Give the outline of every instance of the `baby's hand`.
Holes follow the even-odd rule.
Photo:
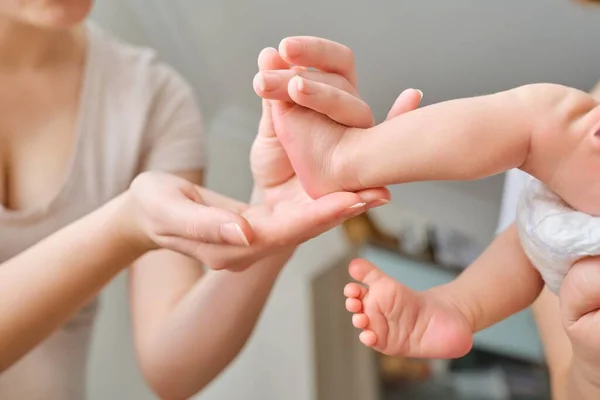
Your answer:
[[[386,275],[366,260],[354,260],[349,267],[350,276],[363,284],[354,283],[348,284],[344,289],[347,310],[354,314],[352,320],[354,326],[363,330],[359,337],[362,343],[384,354],[420,358],[456,358],[465,355],[472,347],[472,330],[468,320],[453,303],[439,292],[428,291],[416,292],[402,285]]]
[[[255,77],[254,88],[258,95],[266,99],[277,100],[273,108],[273,118],[277,136],[285,148],[293,166],[307,193],[314,198],[333,192],[348,190],[353,191],[363,189],[354,172],[359,166],[353,165],[352,155],[339,145],[346,133],[351,128],[370,128],[374,122],[370,107],[359,98],[356,86],[356,76],[352,51],[343,45],[323,39],[310,37],[295,37],[283,40],[279,47],[280,56],[291,65],[301,66],[286,70],[262,71]],[[422,95],[418,90],[407,90],[400,96],[393,108],[395,114],[411,110],[417,107]],[[308,67],[318,69],[307,71]]]

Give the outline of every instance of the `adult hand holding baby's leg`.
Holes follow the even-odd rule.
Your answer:
[[[417,293],[400,284],[384,274],[373,265],[363,260],[355,260],[350,267],[350,273],[353,278],[369,286],[368,289],[357,283],[349,284],[345,290],[348,311],[355,313],[352,321],[357,328],[364,329],[359,338],[364,344],[384,353],[417,357],[457,357],[463,355],[470,349],[472,342],[472,330],[467,320],[450,301],[445,301],[443,296],[436,296],[433,292]],[[296,54],[293,64],[341,72],[343,77],[326,72],[301,69],[282,71],[270,71],[271,75],[265,82],[261,82],[262,76],[258,75],[254,85],[258,89],[269,89],[265,94],[282,102],[279,106],[285,115],[297,103],[314,111],[301,109],[297,111],[310,115],[320,113],[343,124],[368,127],[372,124],[373,118],[367,105],[359,99],[351,81],[355,83],[354,65],[349,50],[338,44],[313,38],[294,38],[304,51]],[[419,91],[410,89],[400,95],[388,113],[388,119],[417,108],[422,96]],[[295,52],[288,49],[288,41],[284,40],[279,48],[282,55]],[[322,59],[329,46],[329,55],[336,55],[332,60]],[[326,136],[332,132],[322,132]],[[300,92],[299,88],[309,89]]]
[[[331,193],[316,200],[311,199],[303,189],[295,174],[287,154],[276,136],[273,121],[273,101],[263,100],[263,113],[259,127],[259,132],[252,146],[250,157],[250,165],[255,183],[250,205],[233,204],[231,211],[240,212],[252,226],[253,234],[251,246],[247,247],[215,245],[201,242],[191,243],[192,256],[206,262],[212,268],[245,268],[258,260],[277,252],[291,253],[297,245],[340,224],[346,219],[359,214],[370,208],[379,206],[389,201],[389,190],[382,188],[368,189],[356,193],[344,192]],[[259,70],[289,71],[289,65],[279,55],[275,49],[265,49],[259,56]],[[203,192],[202,197],[207,206],[226,208],[232,201],[200,188]]]
[[[274,100],[273,117],[276,132],[287,152],[294,168],[308,194],[315,198],[334,191],[361,189],[360,184],[353,181],[357,175],[349,167],[351,155],[337,154],[336,150],[348,127],[367,128],[373,125],[373,118],[369,106],[357,96],[354,57],[351,50],[338,43],[314,37],[295,37],[284,39],[279,46],[279,53],[285,61],[298,67],[283,70],[277,69],[259,72],[255,78],[254,89],[262,98]],[[418,90],[407,90],[399,98],[395,107],[399,111],[417,108],[422,95]]]

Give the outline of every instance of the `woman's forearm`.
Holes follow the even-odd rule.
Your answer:
[[[236,356],[244,346],[251,334],[280,271],[291,255],[293,250],[288,250],[258,262],[254,265],[239,272],[225,270],[207,272],[179,303],[175,306],[151,340],[145,343],[140,355],[142,367],[146,377],[154,389],[160,396],[171,399],[186,399],[199,391],[214,379]]]
[[[127,240],[118,217],[121,204],[124,200],[122,195],[94,212],[59,231],[20,254],[0,265],[0,372],[4,371],[64,323],[73,315],[122,269],[143,253]]]

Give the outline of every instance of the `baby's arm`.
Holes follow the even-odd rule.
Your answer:
[[[597,104],[587,93],[558,85],[536,84],[486,96],[455,100],[432,105],[397,117],[365,131],[349,130],[341,140],[337,152],[343,169],[355,175],[354,184],[355,188],[382,186],[394,183],[430,180],[467,180],[481,178],[503,172],[512,168],[520,168],[543,181],[548,180],[554,166],[568,147],[567,141],[597,128],[598,111],[587,117]]]

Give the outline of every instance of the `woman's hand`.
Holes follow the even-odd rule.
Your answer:
[[[126,195],[124,214],[132,229],[128,229],[135,246],[150,250],[161,247],[192,255],[198,243],[208,243],[248,247],[253,238],[253,232],[247,220],[240,215],[248,207],[244,204],[217,194],[176,176],[160,172],[145,172],[136,177]]]
[[[382,205],[390,200],[389,190],[382,188],[365,190],[357,193],[339,192],[313,200],[303,190],[275,133],[273,125],[273,107],[293,107],[284,89],[281,93],[282,100],[264,100],[262,117],[258,134],[251,151],[251,167],[255,181],[252,199],[249,206],[199,187],[167,174],[146,173],[137,178],[131,186],[128,214],[138,219],[137,238],[147,238],[136,241],[148,248],[165,247],[199,259],[213,269],[243,268],[280,249],[292,253],[295,246],[330,229],[370,208]],[[281,53],[289,55],[286,62],[276,49],[265,49],[259,56],[260,71],[270,70],[289,71],[293,73],[310,73],[310,77],[336,90],[347,90],[348,96],[315,96],[315,102],[307,105],[317,110],[341,107],[349,111],[335,116],[341,123],[365,125],[371,124],[373,119],[367,105],[357,97],[354,66],[351,56],[339,57],[349,51],[345,46],[327,40],[309,37],[285,39],[280,46]],[[405,93],[399,97],[391,113],[395,114],[415,108],[421,97]],[[305,67],[318,68],[308,72]],[[298,67],[290,69],[292,63]]]
[[[352,51],[344,45],[324,39],[313,37],[291,37],[281,41],[279,49],[267,48],[260,53],[258,60],[259,72],[253,83],[255,91],[263,97],[263,112],[259,127],[259,132],[251,149],[251,167],[255,181],[252,204],[278,204],[283,205],[293,198],[299,203],[318,209],[323,198],[312,200],[301,187],[286,153],[277,137],[273,120],[290,108],[298,106],[288,92],[288,83],[295,76],[299,75],[319,83],[319,90],[310,98],[305,100],[302,106],[319,113],[325,114],[340,123],[350,126],[366,127],[373,125],[373,117],[369,106],[358,97],[356,73]],[[357,213],[385,204],[390,200],[390,193],[385,187],[357,192],[366,206],[356,209]],[[422,95],[415,91],[405,91],[398,99],[390,111],[389,117],[409,111],[417,107]],[[342,222],[347,217],[331,218],[328,224],[313,227],[313,233],[320,233]]]
[[[565,398],[576,400],[583,399],[595,399],[600,398],[600,271],[600,257],[590,257],[575,264],[567,274],[562,284],[559,296],[561,316],[564,328],[571,342],[573,353],[570,373],[568,377],[567,391],[569,395]]]
[[[268,47],[261,52],[258,59],[259,73],[254,82],[255,91],[269,100],[263,99],[263,112],[259,127],[259,132],[252,147],[250,160],[255,183],[250,209],[247,214],[250,221],[256,206],[280,210],[281,215],[295,212],[302,217],[303,223],[290,224],[286,229],[291,229],[290,235],[297,237],[297,244],[337,226],[346,219],[372,208],[386,204],[391,197],[386,188],[369,189],[356,193],[364,204],[357,203],[351,213],[344,209],[341,200],[350,193],[336,193],[313,200],[302,187],[276,134],[274,120],[288,109],[297,106],[288,91],[288,83],[297,74],[320,83],[319,90],[302,104],[313,112],[325,114],[343,124],[350,126],[372,126],[373,117],[368,105],[358,97],[355,66],[351,50],[345,46],[329,40],[313,37],[293,37],[282,40],[278,50]],[[415,109],[421,100],[422,93],[409,89],[401,94],[390,111],[388,118]],[[252,220],[252,226],[258,230]]]

